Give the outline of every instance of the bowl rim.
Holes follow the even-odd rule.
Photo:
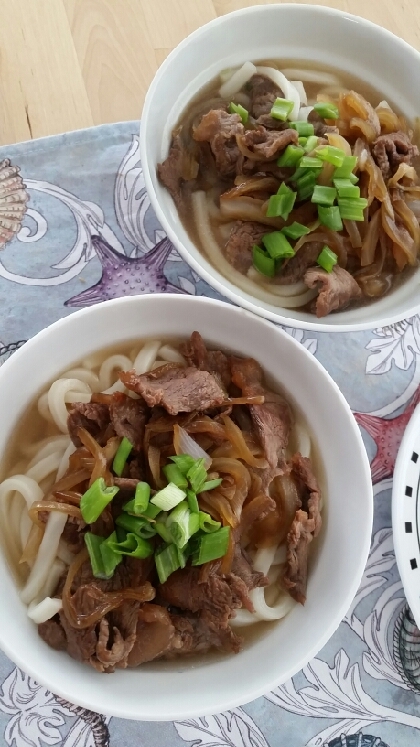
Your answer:
[[[213,298],[181,296],[176,294],[149,294],[145,296],[122,297],[76,311],[54,322],[25,343],[0,369],[0,388],[4,377],[9,377],[9,370],[24,361],[28,352],[38,344],[39,340],[49,336],[53,330],[70,328],[82,318],[92,313],[100,314],[101,308],[113,306],[141,306],[153,298],[157,304],[160,299],[178,305],[186,304],[203,306],[209,309],[226,309],[239,320],[245,321],[251,319],[260,326],[270,329],[271,333],[299,351],[299,355],[304,356],[312,368],[317,368],[327,384],[333,389],[347,418],[348,427],[355,437],[354,447],[360,466],[360,479],[365,491],[365,511],[362,529],[361,551],[358,562],[353,569],[350,583],[346,587],[346,594],[332,616],[322,635],[312,645],[305,648],[306,655],[296,660],[293,670],[279,676],[273,673],[263,686],[255,689],[251,679],[238,698],[233,691],[230,699],[208,709],[197,706],[193,707],[186,705],[182,711],[176,710],[162,714],[140,713],[142,720],[167,721],[209,715],[236,707],[263,695],[295,674],[312,658],[318,653],[331,637],[344,617],[358,589],[368,556],[373,518],[373,496],[369,462],[360,431],[344,396],[324,366],[294,338],[276,325],[243,309]],[[96,695],[88,689],[79,697],[74,692],[76,686],[71,679],[69,688],[66,681],[53,683],[40,671],[25,662],[25,651],[20,652],[16,645],[3,638],[2,628],[0,626],[0,637],[1,647],[8,657],[37,681],[61,697],[93,710],[118,717],[138,720],[140,715],[118,703],[114,708],[101,706]],[[8,564],[3,555],[2,563]],[[60,371],[59,362],[55,368]],[[83,680],[83,673],[79,676]]]
[[[379,25],[360,16],[326,6],[306,4],[297,4],[288,2],[279,4],[255,5],[236,10],[215,18],[191,32],[170,52],[158,69],[146,93],[140,124],[140,155],[146,189],[153,209],[160,224],[182,258],[202,279],[229,301],[255,314],[278,324],[283,324],[294,328],[322,332],[344,332],[369,330],[390,325],[420,313],[420,300],[403,311],[386,314],[370,320],[333,323],[335,321],[320,323],[306,319],[302,320],[262,308],[258,304],[258,299],[252,300],[250,294],[238,295],[233,284],[233,289],[225,285],[223,275],[213,267],[213,275],[193,256],[178,238],[168,221],[155,191],[151,176],[151,162],[148,156],[147,137],[147,126],[156,88],[161,80],[167,73],[179,54],[188,46],[191,40],[197,38],[211,28],[216,28],[224,23],[227,18],[257,15],[272,11],[282,13],[289,11],[296,13],[314,12],[322,16],[330,16],[357,22],[374,33],[380,33],[387,40],[416,55],[420,65],[420,52],[399,36]],[[376,308],[374,302],[370,308]],[[283,307],[278,307],[280,313]]]

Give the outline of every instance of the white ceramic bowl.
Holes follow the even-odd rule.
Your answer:
[[[71,659],[67,654],[50,649],[38,636],[36,626],[29,620],[4,557],[0,550],[0,598],[8,602],[0,606],[0,645],[11,659],[55,694],[93,710],[126,718],[145,720],[171,720],[219,712],[252,700],[288,679],[303,667],[324,645],[342,620],[358,588],[369,550],[373,506],[369,464],[358,427],[342,394],[324,369],[304,347],[270,323],[234,306],[210,299],[165,295],[150,295],[119,299],[81,310],[47,328],[27,343],[0,368],[1,455],[19,419],[35,396],[61,372],[90,353],[125,341],[149,338],[185,338],[196,328],[210,344],[244,355],[252,354],[262,365],[266,373],[283,386],[292,401],[298,403],[316,440],[324,475],[326,501],[323,529],[315,547],[309,576],[308,597],[305,608],[298,606],[284,619],[255,640],[238,655],[216,656],[193,666],[182,659],[169,663],[157,663],[105,676]]]
[[[268,305],[241,290],[218,272],[195,246],[181,223],[175,206],[169,194],[156,178],[156,165],[167,156],[172,130],[192,97],[222,70],[242,64],[246,60],[277,59],[310,60],[350,72],[373,86],[411,119],[420,115],[420,88],[418,84],[420,69],[420,53],[389,32],[363,19],[325,7],[289,4],[250,7],[216,19],[187,37],[167,58],[156,74],[145,99],[140,134],[141,156],[147,190],[158,219],[181,255],[202,278],[232,301],[266,318],[293,326],[325,331],[343,331],[383,326],[417,313],[420,307],[420,270],[390,295],[367,306],[331,314],[321,320],[305,312]]]

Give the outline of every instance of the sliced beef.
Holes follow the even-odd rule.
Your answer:
[[[134,370],[120,373],[120,378],[127,387],[142,396],[150,407],[162,405],[170,415],[175,415],[181,412],[203,411],[210,408],[220,406],[225,401],[225,393],[214,377],[208,371],[200,371],[193,367],[182,368],[174,364],[169,364],[153,371],[142,375],[137,375]]]
[[[271,467],[277,467],[279,459],[283,458],[285,449],[287,445],[292,422],[292,415],[289,405],[283,397],[266,390],[263,384],[263,373],[260,365],[253,359],[232,358],[231,363],[232,381],[242,392],[244,396],[264,395],[265,399],[264,405],[250,405],[250,411],[254,426],[268,462]]]
[[[184,182],[183,175],[184,171],[185,147],[179,134],[175,134],[172,140],[168,156],[163,163],[158,164],[157,169],[158,177],[162,183],[169,191],[178,209],[183,209],[182,186]]]
[[[287,546],[286,563],[283,581],[284,585],[288,590],[291,596],[300,604],[304,604],[306,600],[307,577],[308,571],[308,551],[309,545],[313,538],[314,526],[314,520],[308,517],[307,511],[298,510],[287,537]]]
[[[143,446],[146,420],[147,418],[147,409],[143,401],[139,399],[133,399],[122,393],[116,393],[110,406],[109,411],[111,420],[115,431],[118,436],[127,438],[133,445],[136,451],[141,451]]]
[[[62,538],[67,545],[71,552],[76,553],[81,551],[84,546],[84,535],[83,530],[86,525],[84,521],[75,517],[69,517],[68,518],[62,534]]]
[[[286,129],[282,131],[278,131],[268,130],[264,127],[260,125],[254,129],[247,130],[245,134],[241,137],[241,143],[255,154],[259,156],[262,160],[272,161],[281,154],[289,144],[298,144],[298,134],[296,130],[292,129]]]
[[[222,176],[231,176],[241,171],[242,157],[236,142],[236,135],[244,133],[244,128],[239,114],[230,114],[220,108],[209,112],[202,117],[198,126],[193,128],[193,138],[199,142],[209,142],[213,154],[215,159],[217,169]]]
[[[309,268],[305,274],[304,281],[309,288],[319,288],[319,294],[314,304],[317,318],[321,318],[336,310],[344,310],[352,301],[361,297],[362,292],[356,281],[351,274],[337,264],[330,273],[320,268],[314,267]]]
[[[239,543],[236,543],[232,563],[231,573],[235,576],[240,578],[245,584],[247,590],[250,591],[258,587],[263,587],[268,584],[268,580],[264,574],[254,570],[246,553],[241,547]]]
[[[210,627],[199,615],[187,614],[175,614],[171,613],[170,617],[177,633],[177,647],[168,652],[165,658],[173,658],[175,654],[196,653],[202,653],[207,651],[212,648],[238,653],[241,649],[242,645],[242,639],[235,634],[229,626],[224,628],[214,626]]]
[[[270,230],[262,224],[251,221],[237,221],[233,226],[228,240],[224,248],[224,254],[231,265],[242,274],[246,274],[252,265],[252,249],[254,244],[260,244],[263,236]]]
[[[291,474],[297,486],[303,509],[308,513],[309,517],[314,522],[314,536],[318,536],[322,523],[320,511],[320,505],[321,495],[317,480],[312,468],[311,460],[298,453],[292,457],[291,463],[292,469]]]
[[[128,667],[135,667],[160,657],[172,650],[182,648],[180,637],[177,633],[170,616],[166,609],[161,606],[153,604],[145,604],[139,611],[137,616],[135,641],[128,657]]]
[[[189,341],[181,344],[180,349],[181,354],[186,358],[190,366],[194,366],[200,370],[205,370],[214,375],[218,382],[222,384],[226,390],[231,383],[230,368],[227,356],[223,352],[218,350],[212,351],[207,350],[206,346],[199,332],[194,331]]]
[[[66,650],[67,646],[67,639],[64,630],[59,621],[58,616],[57,616],[44,622],[38,625],[38,632],[40,637],[52,648],[59,651],[62,650]]]
[[[116,668],[125,669],[128,665],[128,658],[136,641],[137,623],[140,605],[137,601],[126,600],[123,605],[110,615],[111,621],[104,618],[100,621],[98,637],[94,656],[91,663],[99,672],[113,672]]]
[[[308,268],[316,264],[316,261],[322,249],[324,244],[320,242],[307,242],[301,246],[293,257],[290,258],[283,266],[280,273],[276,279],[279,284],[293,284],[303,280],[305,274]]]
[[[139,480],[135,478],[114,477],[114,485],[118,487],[122,491],[128,493],[134,493],[138,484]]]
[[[324,137],[328,134],[339,134],[339,127],[332,125],[327,125],[324,121],[314,109],[308,114],[308,120],[314,127],[314,134],[319,137]]]
[[[420,154],[416,145],[412,144],[410,138],[404,132],[400,131],[395,133],[380,135],[373,144],[372,149],[372,154],[374,159],[381,170],[385,179],[390,178],[397,171],[398,167],[401,163],[411,164],[412,159]]]
[[[83,445],[77,434],[79,428],[83,428],[91,434],[100,445],[105,445],[105,436],[109,437],[108,427],[110,423],[109,405],[94,403],[81,403],[77,402],[70,406],[67,423],[70,437],[73,443],[77,448]]]
[[[270,115],[271,110],[276,98],[283,97],[282,91],[278,87],[272,80],[260,74],[256,74],[251,79],[248,85],[251,98],[251,103],[250,110],[253,117],[257,119],[265,115]]]
[[[75,660],[80,662],[91,663],[91,660],[95,653],[97,641],[97,634],[94,626],[83,629],[78,629],[73,627],[68,620],[63,610],[59,612],[60,622],[66,638],[66,646],[68,654]]]

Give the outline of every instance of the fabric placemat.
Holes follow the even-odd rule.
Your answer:
[[[420,636],[405,600],[394,557],[391,524],[391,494],[393,466],[403,431],[420,397],[420,320],[417,316],[397,324],[367,332],[327,334],[285,329],[322,362],[340,387],[356,415],[371,460],[375,502],[372,548],[363,582],[347,616],[332,639],[314,660],[289,682],[248,705],[217,716],[173,722],[132,722],[100,715],[57,699],[0,654],[0,744],[12,747],[124,747],[130,745],[153,747],[365,747],[417,747],[420,743]],[[0,148],[0,161],[7,158],[20,168],[30,199],[22,227],[6,244],[0,255],[0,365],[25,341],[42,328],[79,308],[120,295],[176,290],[193,295],[221,297],[200,279],[172,248],[156,247],[165,235],[154,217],[145,189],[139,153],[139,122],[126,122]],[[100,234],[110,247],[100,257],[96,254],[91,241],[92,234]]]

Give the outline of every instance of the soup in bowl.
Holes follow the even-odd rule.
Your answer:
[[[272,325],[240,309],[214,300],[165,295],[120,299],[77,312],[38,334],[0,369],[1,443],[1,588],[9,602],[0,612],[0,643],[10,657],[53,692],[93,710],[128,718],[165,720],[218,712],[255,698],[300,670],[334,632],[357,590],[368,553],[372,520],[372,493],[368,461],[356,423],[342,395],[319,363],[297,342]]]
[[[387,74],[393,54],[408,67],[418,65],[418,53],[388,33],[368,23],[328,9],[282,5],[250,8],[217,20],[194,33],[173,52],[157,74],[146,99],[141,134],[143,166],[151,200],[166,231],[183,256],[210,283],[233,300],[267,317],[314,328],[363,328],[405,316],[417,309],[418,255],[420,241],[417,118],[420,103],[416,99],[413,76],[406,72],[402,86],[394,71]],[[307,31],[316,26],[320,33],[308,40]],[[165,101],[166,115],[163,119],[159,101]]]

